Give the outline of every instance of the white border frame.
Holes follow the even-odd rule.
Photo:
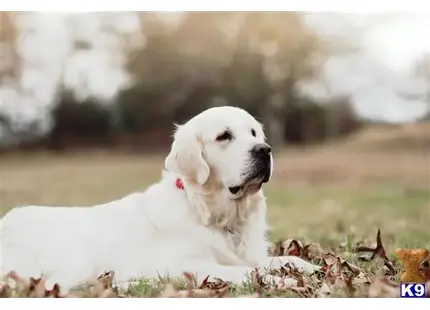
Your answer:
[[[428,5],[423,0],[393,1],[384,0],[372,1],[321,0],[279,1],[270,0],[258,1],[229,0],[209,1],[187,0],[176,1],[172,0],[142,1],[132,0],[106,0],[102,1],[94,0],[55,1],[43,0],[14,0],[10,1],[1,1],[0,10],[19,11],[82,12],[109,11],[233,11],[237,10],[248,11],[277,11],[281,10],[298,11],[323,11],[356,13],[409,12],[429,13]],[[144,309],[148,307],[166,307],[170,309],[178,309],[183,306],[190,310],[196,309],[212,310],[218,310],[222,307],[244,307],[251,308],[255,307],[292,308],[300,308],[308,306],[321,306],[325,305],[330,308],[355,309],[375,308],[396,309],[402,307],[425,307],[429,303],[423,299],[356,299],[352,303],[347,299],[336,299],[332,298],[320,299],[282,299],[278,298],[260,299],[213,299],[209,302],[204,299],[137,299],[131,298],[107,299],[71,299],[40,299],[36,300],[24,299],[0,299],[0,308],[11,310],[24,308],[63,309],[83,309],[87,307],[101,307],[105,309],[123,307],[130,309]]]
[[[325,11],[350,13],[391,12],[415,12],[419,13],[430,12],[425,1],[419,0],[376,0],[378,1],[366,0],[359,1],[353,0],[298,0],[294,1],[288,0],[274,0],[254,1],[232,0],[205,1],[193,0],[183,0],[179,1],[171,0],[144,1],[132,0],[106,0],[102,1],[94,0],[69,0],[65,1],[43,0],[36,1],[32,0],[15,0],[11,1],[2,1],[0,7],[2,10],[21,11],[60,11],[65,12],[70,11],[79,12],[102,11],[241,11],[278,11],[282,10],[293,11]]]

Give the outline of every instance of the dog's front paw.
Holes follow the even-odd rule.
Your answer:
[[[320,270],[321,267],[308,262],[299,257],[295,256],[279,256],[275,257],[270,257],[269,259],[267,268],[270,269],[277,269],[288,264],[289,265],[294,268],[298,270],[300,273],[313,274],[315,271]]]

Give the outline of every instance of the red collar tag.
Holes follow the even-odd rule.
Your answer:
[[[180,178],[177,178],[175,184],[177,188],[183,190],[184,188],[184,186]]]

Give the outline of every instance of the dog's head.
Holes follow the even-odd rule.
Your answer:
[[[243,109],[227,106],[208,109],[196,116],[183,125],[177,126],[171,150],[165,161],[166,169],[177,174],[178,176],[203,187],[211,178],[215,180],[231,199],[238,199],[246,195],[256,194],[261,188],[262,184],[268,182],[271,177],[273,168],[273,160],[270,146],[265,141],[265,137],[262,126],[259,122]]]

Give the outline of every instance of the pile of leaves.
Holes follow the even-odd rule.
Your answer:
[[[381,234],[378,229],[375,247],[366,246],[361,243],[356,244],[353,253],[347,250],[344,244],[339,245],[340,254],[336,255],[330,251],[326,251],[318,244],[304,244],[298,240],[292,239],[275,243],[268,251],[273,256],[295,255],[320,266],[320,270],[311,275],[306,275],[288,264],[278,269],[264,270],[256,269],[252,272],[250,282],[237,286],[218,278],[209,279],[209,275],[200,285],[192,274],[184,273],[183,279],[177,279],[176,284],[174,279],[162,278],[155,280],[142,279],[126,288],[121,288],[116,285],[113,271],[106,272],[85,287],[68,294],[63,294],[59,285],[55,284],[51,289],[46,289],[44,278],[36,278],[25,279],[21,277],[14,271],[7,275],[8,280],[14,283],[13,289],[5,282],[0,284],[0,297],[72,298],[80,298],[84,297],[97,298],[144,297],[183,298],[213,298],[236,297],[256,298],[273,297],[292,297],[309,298],[332,297],[399,297],[399,285],[398,280],[402,271],[401,266],[396,260],[389,259],[382,243]],[[426,296],[430,298],[430,257],[422,265],[422,269],[427,279],[427,289]]]

